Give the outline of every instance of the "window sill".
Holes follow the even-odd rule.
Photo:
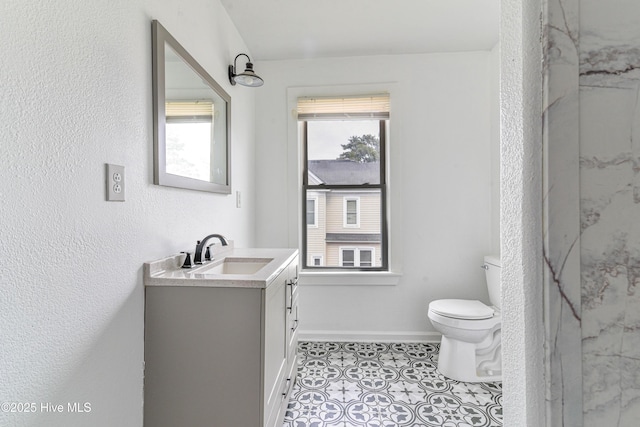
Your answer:
[[[398,284],[402,275],[397,273],[383,271],[375,272],[353,272],[329,271],[325,272],[307,271],[303,271],[299,273],[299,284],[310,286],[394,286]]]

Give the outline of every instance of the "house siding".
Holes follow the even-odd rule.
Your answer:
[[[334,191],[327,193],[326,201],[326,233],[347,234],[360,234],[364,235],[381,234],[381,217],[380,206],[381,200],[379,191]],[[374,248],[374,266],[378,267],[382,265],[382,255],[380,242],[365,241],[364,236],[362,242],[350,240],[343,242],[326,242],[326,266],[340,266],[340,248]],[[344,221],[345,213],[345,199],[357,198],[359,202],[359,225],[355,227],[351,226],[345,227]]]
[[[323,265],[327,265],[326,263],[327,257],[325,244],[326,228],[326,192],[318,192],[308,192],[307,196],[307,200],[312,198],[317,200],[316,208],[317,212],[317,222],[316,226],[307,226],[307,265],[313,265],[313,256],[322,256],[323,260]]]
[[[361,233],[365,234],[376,233],[380,233],[380,192],[332,191],[327,198],[327,233]],[[344,219],[345,198],[359,198],[359,226],[355,227],[351,226],[345,228]]]

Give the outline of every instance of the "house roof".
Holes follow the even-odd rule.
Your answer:
[[[332,185],[337,185],[342,184],[347,185],[376,184],[380,183],[380,162],[361,163],[348,160],[309,160],[308,164],[309,170],[309,184],[314,185],[319,185],[323,184]]]

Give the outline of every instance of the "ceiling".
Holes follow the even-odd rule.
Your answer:
[[[248,46],[253,60],[272,60],[373,55],[489,50],[498,42],[499,26],[499,0],[220,0]]]

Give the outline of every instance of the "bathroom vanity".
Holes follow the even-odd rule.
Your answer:
[[[188,269],[181,268],[185,255],[178,255],[144,265],[145,294],[145,344],[144,425],[156,427],[169,426],[239,426],[281,427],[297,372],[297,336],[298,314],[297,295],[298,255],[295,249],[231,249],[216,254],[214,261]]]

